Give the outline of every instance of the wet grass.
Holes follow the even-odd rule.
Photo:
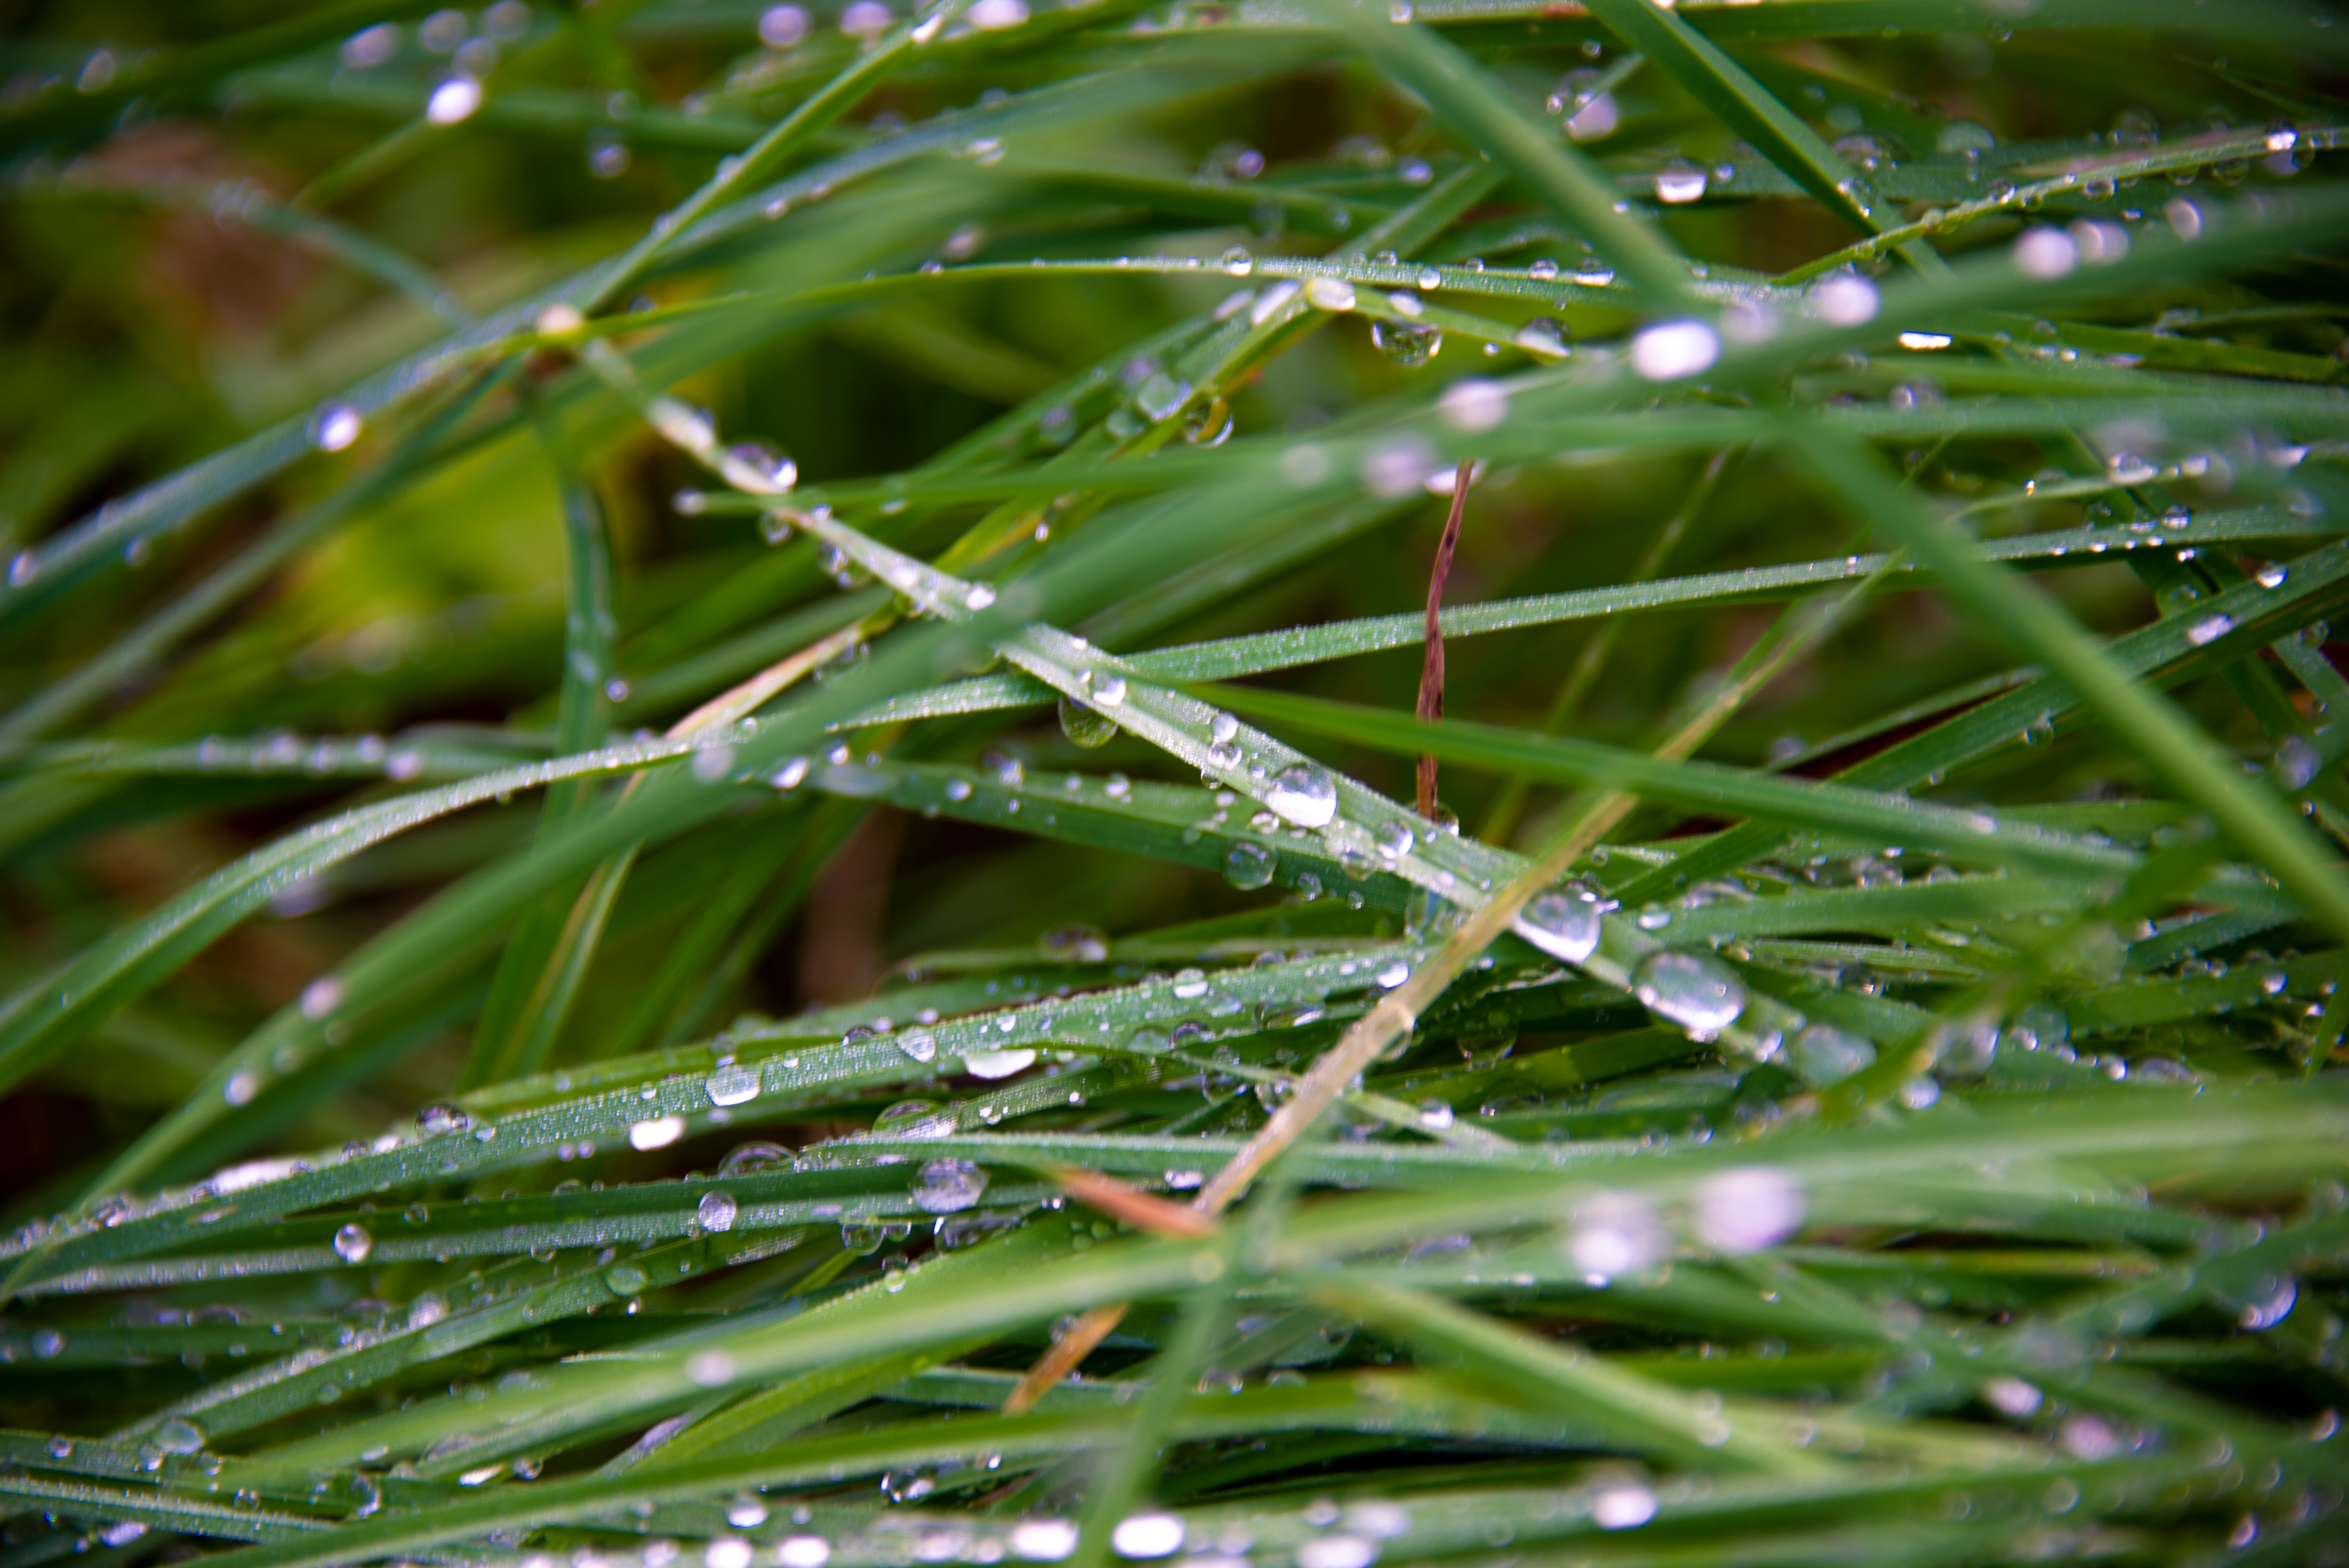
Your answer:
[[[399,1561],[726,1567],[1182,1558],[1189,1566],[2337,1561],[2349,1115],[2339,1073],[2349,781],[2329,627],[2349,606],[2338,19],[2320,8],[2078,0],[1545,6],[734,5],[271,6],[48,7],[4,44],[8,386],[0,391],[0,1184],[12,1213],[0,1331],[0,1568],[225,1555],[237,1568]]]

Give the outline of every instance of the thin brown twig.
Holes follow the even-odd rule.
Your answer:
[[[1082,1203],[1113,1218],[1153,1234],[1196,1240],[1214,1234],[1217,1228],[1215,1218],[1194,1208],[1135,1188],[1109,1176],[1080,1167],[1053,1169],[1051,1178]]]
[[[1264,1126],[1216,1179],[1207,1183],[1186,1213],[1194,1213],[1204,1235],[1270,1158],[1288,1145],[1328,1106],[1360,1066],[1332,1075],[1330,1061],[1347,1054],[1336,1048],[1301,1084],[1301,1092]],[[1445,718],[1445,634],[1437,620],[1445,603],[1445,578],[1452,576],[1452,555],[1462,540],[1462,520],[1468,513],[1468,485],[1475,475],[1474,461],[1464,461],[1452,475],[1452,511],[1428,575],[1428,652],[1419,671],[1419,717],[1425,721]],[[1084,1314],[1038,1359],[1002,1404],[1010,1414],[1025,1411],[1070,1375],[1125,1316],[1125,1304],[1121,1302]],[[1435,821],[1435,757],[1419,756],[1419,815]],[[1385,1039],[1393,1039],[1393,1030],[1410,1030],[1419,1003],[1395,1020],[1366,1018],[1354,1026],[1357,1033],[1370,1024]],[[1059,1175],[1059,1180],[1084,1201],[1095,1201]],[[1129,1224],[1138,1224],[1135,1216],[1104,1208]],[[1499,924],[1476,946],[1486,945],[1499,931]],[[1131,1197],[1146,1197],[1119,1183]]]
[[[1485,905],[1467,913],[1446,942],[1399,987],[1388,992],[1298,1080],[1295,1093],[1203,1187],[1191,1206],[1204,1215],[1219,1215],[1241,1197],[1268,1163],[1297,1141],[1361,1073],[1415,1027],[1419,1015],[1511,924],[1526,902],[1551,885],[1632,810],[1639,798],[1628,791],[1587,792],[1547,851],[1499,889]],[[1660,759],[1682,760],[1693,754],[1730,715],[1835,624],[1869,585],[1864,583],[1805,625],[1794,626],[1776,647],[1710,693],[1654,752]],[[1004,1407],[1010,1413],[1023,1412],[1076,1368],[1111,1332],[1129,1308],[1121,1303],[1093,1308],[1073,1324],[1018,1383]]]
[[[1463,460],[1456,471],[1450,511],[1430,574],[1425,612],[1424,655],[1417,707],[1418,716],[1423,722],[1442,718],[1445,681],[1445,652],[1439,619],[1446,584],[1463,523],[1473,468],[1472,460]],[[1437,819],[1437,761],[1431,754],[1421,754],[1417,760],[1417,811],[1429,822]]]

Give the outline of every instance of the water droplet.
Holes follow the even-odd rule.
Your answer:
[[[929,1139],[950,1136],[958,1130],[958,1120],[953,1110],[943,1110],[934,1102],[910,1098],[886,1107],[876,1118],[873,1125],[874,1135],[918,1139]]]
[[[1984,1382],[1980,1390],[1985,1400],[2003,1415],[2016,1420],[2026,1419],[2036,1413],[2043,1403],[2044,1395],[2040,1389],[2024,1380],[2010,1376],[1998,1376]]]
[[[1666,1233],[1647,1200],[1633,1194],[1609,1192],[1595,1195],[1576,1207],[1566,1242],[1567,1259],[1587,1281],[1602,1284],[1622,1276],[1641,1272],[1663,1259],[1669,1248]]]
[[[1185,416],[1181,438],[1189,445],[1207,447],[1218,446],[1230,436],[1234,428],[1234,418],[1231,408],[1224,398],[1217,396],[1192,408]]]
[[[1657,199],[1665,204],[1687,204],[1701,199],[1707,191],[1710,177],[1704,168],[1682,159],[1674,159],[1655,176],[1654,186]]]
[[[1602,930],[1599,907],[1586,896],[1569,892],[1545,891],[1530,899],[1511,927],[1515,933],[1548,955],[1579,966],[1594,953]]]
[[[1306,828],[1321,828],[1333,820],[1337,813],[1337,793],[1335,780],[1327,770],[1306,763],[1288,766],[1273,778],[1263,798],[1266,806],[1291,822]]]
[[[1843,272],[1825,278],[1810,291],[1808,303],[1813,315],[1833,325],[1853,327],[1875,318],[1879,307],[1878,293],[1873,282],[1857,273]]]
[[[1388,961],[1378,969],[1373,977],[1380,988],[1389,990],[1399,987],[1409,979],[1412,971],[1411,965],[1405,959],[1397,958]]]
[[[1008,1077],[1032,1065],[1038,1056],[1033,1049],[1011,1049],[997,1051],[965,1052],[964,1069],[972,1076],[990,1080]]]
[[[1175,1515],[1165,1513],[1144,1513],[1126,1517],[1117,1524],[1112,1533],[1112,1546],[1119,1555],[1132,1558],[1155,1558],[1171,1555],[1182,1547],[1185,1532],[1182,1520]]]
[[[1657,1015],[1683,1028],[1695,1040],[1710,1041],[1741,1015],[1746,1002],[1746,988],[1734,970],[1710,955],[1673,950],[1652,953],[1634,971],[1634,989],[1639,1001]]]
[[[988,1177],[974,1163],[967,1160],[947,1159],[926,1163],[912,1193],[917,1208],[933,1215],[955,1213],[974,1206],[984,1192]]]
[[[434,89],[428,100],[426,117],[432,125],[443,127],[454,125],[471,117],[478,108],[482,101],[482,89],[478,83],[467,77],[458,76],[444,80]]]
[[[1634,1485],[1609,1487],[1598,1492],[1592,1500],[1591,1518],[1601,1529],[1613,1531],[1640,1527],[1655,1518],[1658,1507],[1657,1499],[1646,1488]]]
[[[705,1193],[698,1202],[696,1213],[697,1221],[706,1231],[721,1232],[730,1229],[735,1222],[739,1212],[737,1201],[724,1190],[714,1189]]]
[[[1373,318],[1370,329],[1373,345],[1390,361],[1406,369],[1422,367],[1439,352],[1444,335],[1439,327],[1417,325],[1381,318]]]
[[[1958,118],[1943,125],[1936,136],[1936,151],[1945,155],[1975,157],[1997,146],[1996,133],[1978,121]]]
[[[1545,315],[1532,318],[1512,334],[1511,342],[1518,348],[1541,358],[1555,359],[1567,357],[1571,353],[1570,329],[1555,317]]]
[[[207,1432],[199,1424],[184,1418],[174,1417],[163,1422],[153,1430],[152,1439],[155,1446],[166,1454],[185,1456],[201,1452],[207,1440]]]
[[[442,1103],[435,1103],[427,1106],[417,1114],[416,1121],[421,1130],[428,1135],[435,1135],[467,1130],[472,1124],[472,1119],[466,1112],[453,1105]]]
[[[683,1135],[685,1125],[682,1117],[672,1115],[652,1119],[635,1124],[629,1130],[629,1141],[632,1147],[640,1151],[647,1151],[669,1145],[677,1141]]]
[[[756,1098],[761,1092],[761,1079],[756,1069],[737,1064],[728,1064],[718,1068],[705,1083],[705,1095],[713,1105],[726,1107],[742,1104]]]
[[[1825,1024],[1814,1024],[1797,1033],[1788,1047],[1793,1068],[1805,1082],[1815,1087],[1825,1087],[1845,1080],[1874,1063],[1877,1055],[1875,1046],[1864,1038]]]
[[[1115,722],[1092,708],[1071,697],[1063,696],[1058,702],[1058,716],[1061,730],[1073,744],[1090,749],[1100,747],[1116,737],[1119,728]]]
[[[2062,276],[2073,270],[2079,260],[2079,249],[2072,237],[2060,228],[2041,226],[2027,228],[2012,243],[2011,258],[2016,268],[2027,276],[2040,279],[2050,279]]]
[[[632,1297],[640,1293],[648,1283],[644,1270],[634,1261],[619,1261],[605,1269],[602,1277],[607,1288],[617,1296]]]
[[[936,1037],[929,1030],[916,1028],[908,1031],[896,1037],[895,1044],[903,1053],[917,1062],[927,1063],[935,1058],[937,1052]]]
[[[1070,1522],[1054,1519],[1024,1520],[1013,1526],[1009,1537],[1009,1546],[1014,1555],[1029,1561],[1058,1561],[1070,1556],[1078,1544],[1078,1529]]]
[[[1149,376],[1135,392],[1135,407],[1153,423],[1163,422],[1180,410],[1190,397],[1193,389],[1189,382],[1161,371]]]
[[[1508,393],[1501,384],[1479,378],[1471,378],[1453,383],[1438,401],[1439,414],[1456,430],[1472,433],[1491,430],[1503,422],[1508,410]]]
[[[1692,377],[1710,367],[1720,355],[1719,338],[1710,323],[1692,318],[1662,322],[1641,330],[1633,339],[1629,356],[1634,370],[1644,379],[1657,382]]]
[[[2253,1298],[2243,1306],[2238,1316],[2238,1323],[2246,1330],[2261,1331],[2273,1328],[2288,1316],[2297,1300],[2297,1283],[2288,1277],[2260,1282],[2254,1289]]]
[[[371,1233],[360,1224],[351,1221],[339,1227],[332,1238],[333,1251],[347,1263],[354,1265],[363,1263],[371,1253],[374,1242]]]
[[[1321,309],[1336,312],[1350,311],[1356,304],[1356,293],[1351,283],[1342,278],[1323,275],[1310,278],[1304,286],[1304,294],[1308,303]]]
[[[1227,883],[1236,888],[1250,890],[1261,887],[1272,882],[1278,859],[1272,850],[1255,843],[1244,841],[1233,845],[1224,857],[1223,874]]]
[[[1578,105],[1564,120],[1563,127],[1569,138],[1577,142],[1594,141],[1612,134],[1620,122],[1620,108],[1612,94],[1600,92],[1581,99]]]
[[[310,442],[319,450],[329,452],[343,451],[356,442],[362,431],[363,423],[360,413],[350,404],[337,402],[324,405],[312,419],[309,432]]]
[[[782,4],[769,7],[761,14],[758,29],[762,43],[773,50],[789,50],[804,40],[812,26],[812,19],[805,9],[796,4]]]
[[[2278,746],[2276,756],[2276,772],[2279,779],[2287,788],[2296,791],[2306,788],[2317,776],[2322,761],[2320,752],[2300,736],[2290,734]]]
[[[2188,641],[2195,646],[2202,646],[2217,640],[2233,630],[2236,624],[2234,617],[2219,611],[2200,620],[2187,628],[2186,635]]]
[[[1297,1568],[1369,1568],[1379,1557],[1379,1547],[1371,1541],[1354,1535],[1339,1534],[1307,1540],[1296,1549]]]
[[[1735,1255],[1764,1250],[1778,1245],[1798,1228],[1807,1210],[1807,1200],[1802,1185],[1791,1173],[1772,1167],[1739,1167],[1710,1176],[1698,1186],[1693,1209],[1693,1223],[1698,1240],[1716,1252]]]
[[[789,1150],[769,1141],[751,1141],[738,1146],[722,1157],[718,1166],[719,1176],[731,1176],[755,1174],[770,1166],[791,1161],[792,1156]]]

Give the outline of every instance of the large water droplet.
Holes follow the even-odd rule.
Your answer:
[[[334,1251],[346,1263],[354,1265],[364,1262],[370,1254],[374,1243],[371,1233],[360,1224],[352,1222],[342,1225],[333,1235],[332,1246]]]
[[[1375,1543],[1362,1537],[1348,1534],[1336,1534],[1307,1540],[1296,1549],[1297,1568],[1369,1568],[1379,1557],[1379,1548]]]
[[[718,1174],[722,1176],[751,1175],[776,1164],[790,1161],[793,1157],[788,1149],[768,1141],[751,1141],[738,1146],[725,1154],[719,1163]]]
[[[1112,1533],[1112,1546],[1119,1555],[1133,1558],[1155,1558],[1171,1555],[1182,1547],[1185,1531],[1181,1518],[1168,1513],[1144,1513],[1126,1517],[1117,1524]]]
[[[1425,364],[1440,351],[1444,335],[1439,327],[1418,325],[1374,317],[1371,326],[1371,341],[1388,360],[1404,368],[1416,368]]]
[[[1644,380],[1667,381],[1697,375],[1713,364],[1721,351],[1718,336],[1710,323],[1692,318],[1661,322],[1636,334],[1629,352],[1633,368]]]
[[[1621,1530],[1642,1526],[1654,1518],[1658,1508],[1656,1497],[1643,1486],[1629,1485],[1610,1487],[1600,1491],[1592,1499],[1591,1513],[1592,1521],[1604,1530]]]
[[[1709,1177],[1697,1189],[1693,1212],[1694,1227],[1699,1241],[1715,1251],[1734,1255],[1759,1251],[1778,1245],[1800,1225],[1808,1205],[1801,1182],[1789,1172],[1773,1167],[1739,1167]]]
[[[737,1201],[724,1190],[713,1189],[702,1196],[696,1208],[696,1219],[704,1229],[713,1232],[726,1231],[734,1225],[739,1211]]]
[[[2063,229],[2050,227],[2035,227],[2025,230],[2013,242],[2011,257],[2015,268],[2027,276],[2042,279],[2060,277],[2073,270],[2079,260],[2078,245]]]
[[[1037,1056],[1036,1051],[1025,1048],[996,1051],[965,1052],[964,1069],[972,1076],[992,1080],[1010,1076],[1033,1064]]]
[[[1091,707],[1072,698],[1063,696],[1058,703],[1058,718],[1063,732],[1072,743],[1090,749],[1104,745],[1117,735],[1118,727],[1116,723]]]
[[[757,1070],[738,1064],[727,1064],[715,1071],[705,1083],[705,1094],[713,1105],[726,1107],[745,1103],[757,1097],[761,1092],[761,1079]]]
[[[1656,175],[1654,185],[1656,199],[1667,204],[1684,204],[1700,200],[1708,190],[1709,177],[1706,169],[1682,159],[1674,159]]]
[[[1223,876],[1232,887],[1244,890],[1259,888],[1270,883],[1274,876],[1278,859],[1273,850],[1255,843],[1244,841],[1233,845],[1224,857]]]
[[[339,452],[354,444],[362,433],[363,421],[358,411],[350,404],[338,402],[322,406],[311,421],[309,432],[310,442],[320,451]]]
[[[1187,401],[1192,392],[1191,383],[1160,370],[1145,379],[1135,392],[1135,407],[1154,423],[1164,421],[1179,411]]]
[[[1337,815],[1337,793],[1335,780],[1327,770],[1305,763],[1287,767],[1273,778],[1264,797],[1265,805],[1294,824],[1309,828],[1323,828]]]
[[[1307,302],[1321,309],[1338,312],[1352,310],[1356,303],[1356,295],[1352,284],[1343,278],[1328,276],[1317,276],[1308,280],[1303,288]]]
[[[872,1132],[879,1136],[928,1139],[950,1136],[958,1130],[958,1120],[953,1110],[942,1110],[935,1102],[909,1098],[886,1107],[875,1119]]]
[[[1669,950],[1650,955],[1634,972],[1634,988],[1639,1001],[1655,1014],[1684,1029],[1694,1040],[1710,1041],[1739,1017],[1746,1004],[1746,988],[1734,970],[1710,955]]]
[[[916,1205],[926,1213],[940,1215],[958,1212],[974,1206],[984,1192],[988,1177],[974,1163],[965,1160],[948,1159],[928,1162],[922,1169],[912,1194]]]
[[[2215,640],[2233,630],[2236,624],[2233,617],[2223,612],[2217,612],[2204,618],[2187,627],[2186,636],[2191,645],[2202,646]]]
[[[189,1455],[201,1452],[207,1440],[207,1432],[199,1424],[184,1418],[174,1417],[163,1422],[153,1430],[152,1441],[156,1448],[169,1455]]]
[[[450,1104],[435,1103],[426,1107],[418,1113],[416,1120],[418,1125],[427,1135],[433,1135],[462,1131],[471,1126],[471,1118],[466,1112]]]
[[[673,1115],[650,1119],[634,1125],[629,1130],[629,1141],[632,1147],[640,1151],[647,1151],[666,1146],[677,1141],[683,1135],[685,1125],[681,1117]]]
[[[1009,1543],[1012,1554],[1028,1561],[1058,1561],[1071,1556],[1078,1543],[1079,1535],[1077,1528],[1067,1521],[1055,1519],[1035,1519],[1018,1522],[1010,1532]]]
[[[1539,357],[1548,359],[1564,358],[1571,353],[1569,328],[1555,317],[1545,315],[1532,318],[1514,333],[1511,340],[1516,347]]]
[[[720,465],[724,476],[738,487],[755,494],[780,494],[791,490],[797,482],[798,471],[793,459],[764,442],[746,440],[729,445]]]
[[[1602,928],[1599,907],[1587,897],[1568,892],[1548,891],[1534,896],[1511,926],[1515,933],[1541,950],[1567,963],[1579,965],[1588,959],[1596,948]]]
[[[1628,1193],[1600,1193],[1577,1206],[1566,1243],[1567,1258],[1587,1281],[1600,1283],[1644,1270],[1662,1259],[1669,1249],[1668,1237],[1647,1200]]]
[[[1792,1067],[1805,1082],[1815,1087],[1824,1087],[1843,1081],[1873,1064],[1876,1058],[1876,1049],[1866,1038],[1824,1024],[1814,1024],[1797,1033],[1788,1047]]]

